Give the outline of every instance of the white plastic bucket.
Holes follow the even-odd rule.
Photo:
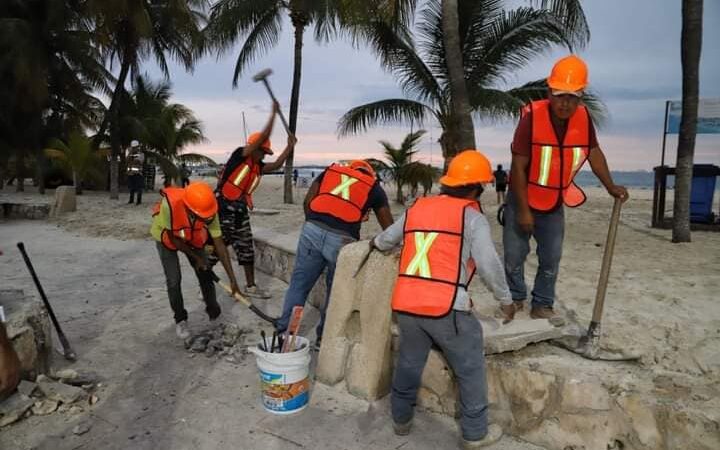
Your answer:
[[[308,404],[310,392],[309,367],[311,359],[309,352],[309,341],[305,338],[297,336],[295,340],[295,351],[284,353],[269,353],[260,349],[260,344],[250,347],[249,350],[256,355],[256,362],[260,373],[261,391],[261,397],[263,405],[268,411],[277,414],[291,414],[303,410]]]

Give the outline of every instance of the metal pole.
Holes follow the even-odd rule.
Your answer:
[[[247,134],[247,130],[245,117],[244,110],[242,113],[243,125],[245,138],[245,142],[247,142],[248,135]]]
[[[663,134],[662,151],[661,162],[661,166],[664,166],[665,156],[666,141],[667,131],[667,125],[669,112],[670,100],[666,101],[665,114],[664,121]]]

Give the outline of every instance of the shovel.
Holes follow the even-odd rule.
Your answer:
[[[235,300],[249,308],[251,311],[264,320],[269,322],[274,326],[278,319],[270,316],[265,313],[258,308],[248,300],[248,299],[237,293],[233,297]],[[222,287],[228,294],[232,295],[232,291],[231,287],[222,281],[220,279],[211,269],[210,273],[214,281]]]
[[[603,258],[592,317],[586,333],[578,339],[574,337],[569,337],[552,341],[557,345],[592,360],[617,361],[626,361],[637,360],[641,356],[600,348],[601,322],[614,250],[617,231],[622,204],[621,200],[616,198],[614,204],[605,246]]]

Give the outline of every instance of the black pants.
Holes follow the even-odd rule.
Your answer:
[[[142,189],[137,189],[139,190],[130,190],[130,195],[128,203],[130,204],[133,203],[134,199],[134,194],[137,193],[137,199],[136,203],[137,205],[141,204],[142,198],[142,193],[143,193]]]
[[[182,275],[177,251],[173,251],[168,249],[158,241],[156,244],[166,278],[167,289],[170,305],[174,313],[174,318],[176,323],[186,320],[188,315],[184,307],[181,285]],[[194,261],[188,256],[188,260],[193,268],[201,288],[203,299],[206,305],[206,311],[210,319],[214,319],[220,315],[221,309],[217,301],[214,282],[209,271],[202,271],[195,269]],[[207,261],[207,256],[204,251],[198,250],[198,254],[202,253],[203,258]]]

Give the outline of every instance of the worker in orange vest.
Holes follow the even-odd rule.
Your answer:
[[[343,246],[359,239],[361,226],[370,210],[373,210],[380,225],[384,229],[394,223],[386,193],[380,186],[375,172],[370,164],[363,160],[355,160],[347,164],[332,164],[314,180],[307,192],[304,203],[306,219],[298,243],[294,268],[284,302],[282,315],[275,326],[281,332],[285,330],[289,323],[293,307],[304,305],[310,291],[324,270],[326,270],[326,298],[321,310],[321,318],[316,330],[315,349],[319,349],[338,255]]]
[[[555,289],[561,257],[564,232],[564,205],[576,208],[586,200],[585,193],[572,181],[586,161],[611,196],[627,201],[628,197],[627,189],[613,182],[605,157],[598,144],[595,129],[587,109],[582,103],[583,92],[588,84],[588,72],[586,64],[577,56],[572,55],[558,60],[547,80],[549,90],[547,99],[532,102],[523,108],[513,141],[510,182],[503,234],[504,254],[506,275],[516,310],[522,310],[528,293],[524,277],[524,264],[530,249],[529,240],[533,235],[537,243],[538,267],[533,290],[530,316],[535,319],[548,319],[558,326],[565,320],[554,313]]]
[[[465,150],[451,160],[447,174],[440,179],[442,193],[438,196],[419,198],[396,223],[370,241],[370,246],[386,252],[402,242],[399,270],[391,304],[400,330],[400,348],[393,379],[391,401],[394,430],[397,435],[406,435],[410,432],[417,394],[426,360],[433,343],[441,349],[456,376],[459,388],[461,411],[462,447],[470,449],[492,444],[501,438],[502,431],[498,425],[488,426],[488,403],[482,328],[472,312],[472,303],[467,289],[475,271],[499,302],[507,318],[513,310],[512,300],[505,278],[503,268],[492,241],[489,224],[480,207],[479,200],[484,184],[493,182],[492,168],[487,158],[476,150]]]
[[[218,179],[216,194],[219,205],[220,222],[223,236],[226,245],[232,246],[235,251],[239,265],[243,266],[247,285],[243,291],[246,296],[263,299],[271,298],[267,291],[256,286],[254,267],[254,246],[249,213],[254,207],[252,195],[259,185],[263,175],[281,169],[297,142],[294,135],[288,136],[286,147],[274,162],[264,162],[265,155],[274,155],[269,138],[272,131],[275,116],[279,109],[278,103],[273,101],[273,111],[267,124],[262,131],[253,133],[248,137],[247,145],[237,148],[231,155]]]
[[[221,315],[221,309],[217,301],[213,277],[209,270],[210,264],[205,248],[207,242],[211,243],[229,278],[233,295],[239,290],[226,247],[223,240],[218,215],[218,206],[212,188],[204,182],[192,182],[185,188],[171,187],[161,190],[161,200],[154,206],[151,234],[156,241],[156,245],[165,273],[168,295],[176,324],[176,333],[179,338],[186,339],[190,334],[187,323],[188,314],[184,307],[181,285],[181,271],[177,251],[184,252],[193,269],[200,284],[203,300],[206,305],[206,311],[212,323]]]

